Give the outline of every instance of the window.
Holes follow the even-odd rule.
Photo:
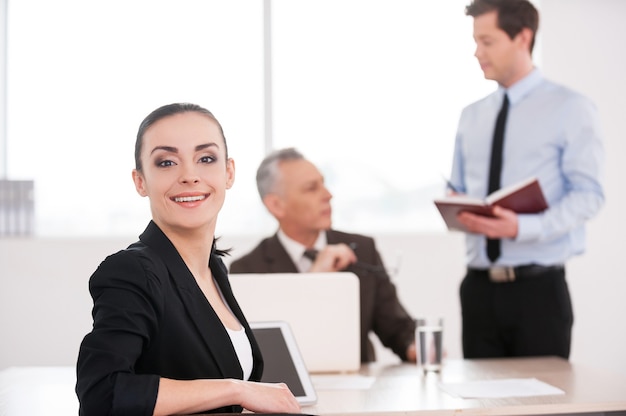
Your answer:
[[[473,56],[472,20],[464,15],[465,0],[446,1],[425,3],[413,0],[309,0],[305,1],[275,0],[273,20],[275,144],[280,148],[297,141],[300,149],[324,170],[329,188],[333,192],[334,224],[343,229],[393,232],[443,230],[445,226],[431,200],[445,191],[443,175],[448,176],[451,165],[456,126],[462,107],[496,88],[485,80]]]
[[[150,218],[148,202],[136,194],[131,179],[135,134],[140,121],[157,106],[174,101],[193,101],[213,111],[224,127],[230,154],[236,160],[237,178],[220,217],[218,234],[268,233],[276,227],[259,200],[254,182],[255,170],[264,154],[263,2],[257,0],[109,1],[105,2],[24,0],[8,2],[7,50],[7,170],[9,178],[35,180],[36,231],[39,236],[71,236],[138,235]],[[493,90],[494,84],[484,80],[472,53],[471,20],[462,13],[467,0],[422,3],[411,0],[276,0],[272,1],[272,57],[273,147],[295,146],[322,169],[333,194],[334,224],[339,228],[366,232],[445,230],[431,199],[441,194],[450,167],[456,124],[463,106]]]

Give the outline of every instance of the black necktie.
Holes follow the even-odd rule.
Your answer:
[[[492,145],[489,177],[488,190],[488,194],[492,193],[500,188],[500,180],[502,164],[502,152],[503,148],[504,132],[508,111],[509,103],[508,97],[505,93],[503,102],[497,118]],[[487,254],[491,262],[495,262],[500,255],[500,239],[487,239]]]
[[[313,262],[314,262],[317,256],[318,252],[318,250],[314,249],[306,249],[303,254],[303,256],[309,259]]]

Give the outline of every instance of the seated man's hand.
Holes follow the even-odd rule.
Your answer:
[[[316,258],[309,272],[334,272],[342,270],[351,264],[357,261],[357,258],[353,250],[347,244],[339,243],[341,244],[328,245],[318,253]]]
[[[417,360],[417,354],[416,345],[415,343],[411,343],[407,348],[406,355],[407,361],[415,363]]]

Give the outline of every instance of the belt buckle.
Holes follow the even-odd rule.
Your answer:
[[[515,281],[516,277],[515,275],[515,271],[513,267],[494,267],[489,269],[489,277],[490,281],[499,283],[506,282],[510,282]]]

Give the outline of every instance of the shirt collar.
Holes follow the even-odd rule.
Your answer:
[[[509,101],[512,106],[519,102],[526,96],[544,80],[543,74],[536,66],[530,73],[507,89],[501,86],[499,88],[501,98],[505,93],[508,95]]]
[[[292,260],[297,264],[302,257],[307,247],[289,237],[279,228],[277,235],[278,238]],[[316,241],[313,246],[314,249],[320,250],[324,248],[327,244],[327,238],[325,232],[320,232]]]

